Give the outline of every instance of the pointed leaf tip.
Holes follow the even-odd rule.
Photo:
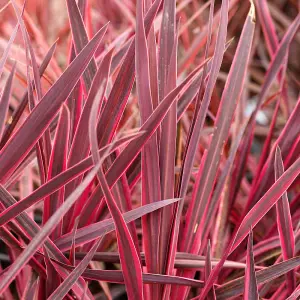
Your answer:
[[[259,299],[257,285],[257,281],[255,271],[254,259],[253,250],[253,235],[252,228],[250,225],[250,229],[248,241],[247,254],[246,260],[247,264],[245,278],[244,300],[257,300]]]
[[[257,22],[256,21],[255,12],[255,6],[253,2],[253,0],[250,0],[250,3],[251,7],[250,5],[249,15],[253,23]]]

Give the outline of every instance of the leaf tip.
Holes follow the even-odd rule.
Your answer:
[[[250,17],[252,22],[255,23],[256,19],[255,14],[255,6],[253,2],[253,0],[250,0],[250,6],[251,4],[249,12],[248,16],[249,15]]]

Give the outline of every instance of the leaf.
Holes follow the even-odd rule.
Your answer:
[[[98,139],[100,147],[103,147],[106,143],[110,141],[119,122],[125,108],[126,103],[133,85],[134,81],[134,71],[135,67],[134,65],[135,61],[134,57],[135,49],[135,44],[133,40],[123,60],[123,63],[118,74],[108,98],[107,102],[103,109],[101,116],[97,125],[97,131]],[[145,17],[144,21],[146,37],[149,32],[159,7],[161,0],[155,0]]]
[[[55,213],[37,234],[27,246],[26,248],[18,257],[10,267],[8,271],[5,274],[5,276],[1,276],[2,280],[0,282],[0,292],[2,293],[19,273],[24,266],[40,247],[44,243],[48,236],[54,228],[54,225],[59,221],[72,205],[78,198],[89,184],[96,174],[98,170],[99,165],[93,168],[91,172],[87,175],[82,184],[78,186],[76,190],[70,195]]]
[[[286,261],[276,264],[259,271],[255,272],[257,283],[258,284],[266,283],[287,273],[296,268],[300,265],[300,257],[296,257]],[[241,277],[231,281],[217,288],[216,287],[216,291],[217,299],[223,300],[242,294],[244,289],[245,277]]]
[[[46,247],[44,245],[43,249],[44,253],[44,260],[46,268],[47,274],[47,278],[51,278],[51,280],[46,280],[45,294],[47,298],[60,284],[62,280],[61,279],[61,278],[53,266],[51,260],[50,256]]]
[[[88,156],[90,149],[90,144],[88,134],[88,122],[92,107],[92,106],[97,96],[101,98],[104,96],[108,82],[111,62],[113,51],[114,50],[110,50],[104,57],[95,75],[91,86],[83,109],[73,138],[71,147],[68,159],[68,168],[72,167]],[[65,197],[69,195],[76,187],[79,183],[82,178],[78,178],[67,185],[65,189]],[[71,220],[75,208],[72,208],[65,217],[66,220]],[[66,222],[66,227],[64,231],[65,233],[69,229],[72,222]],[[102,85],[103,89],[99,90]]]
[[[249,127],[245,135],[243,143],[243,149],[239,150],[243,153],[241,160],[240,168],[237,174],[238,178],[242,178],[241,174],[243,170],[245,163],[246,157],[251,145],[253,136],[253,131],[257,114],[275,78],[281,69],[283,64],[285,63],[285,59],[288,53],[289,47],[292,40],[297,30],[300,25],[300,15],[298,15],[288,29],[283,38],[274,56],[273,57],[264,80],[261,90],[258,96],[257,104],[252,114],[249,123]],[[271,184],[268,179],[274,177],[268,174],[261,172],[259,179],[253,187],[246,206],[244,211],[247,212],[257,201],[267,189]],[[267,187],[266,181],[270,184]],[[269,159],[266,164],[270,163]],[[273,165],[270,166],[273,170]],[[239,187],[239,184],[235,185]],[[281,147],[282,151],[284,149]],[[286,141],[289,139],[285,139]]]
[[[31,62],[33,70],[35,86],[37,92],[37,96],[39,102],[40,101],[42,97],[42,90],[41,86],[39,73],[38,69],[34,52],[27,32],[26,27],[22,18],[25,6],[25,2],[24,4],[21,15],[20,13],[16,3],[14,0],[11,0],[14,10],[18,20],[24,41],[25,45],[25,49],[27,65],[27,80],[31,81],[30,80],[29,71],[29,60],[28,51],[29,51],[31,58]]]
[[[203,214],[206,200],[211,192],[212,186],[217,169],[219,157],[223,146],[221,141],[227,138],[227,133],[234,110],[224,109],[225,107],[229,108],[229,103],[234,106],[234,102],[229,99],[230,95],[226,95],[224,90],[221,103],[218,111],[225,115],[219,117],[217,123],[215,133],[208,152],[208,157],[205,161],[204,169],[202,174],[205,174],[200,180],[198,191],[195,197],[196,202],[189,206],[187,214],[187,225],[183,234],[185,241],[182,245],[184,245],[184,249],[189,249],[195,226],[199,216]],[[221,15],[214,55],[211,64],[211,69],[200,109],[195,117],[194,123],[189,137],[188,146],[184,156],[183,167],[180,176],[180,195],[185,195],[187,189],[196,151],[212,94],[221,65],[225,49],[226,41],[228,17],[228,0],[222,1],[221,11]],[[200,230],[204,230],[201,224]],[[223,121],[227,119],[227,124]],[[178,211],[180,215],[182,209]],[[204,223],[205,218],[201,219]]]
[[[153,101],[150,86],[150,73],[149,56],[144,25],[143,1],[137,1],[135,51],[136,85],[140,111],[141,123],[144,124],[153,112]],[[144,205],[161,200],[159,160],[157,138],[157,134],[154,134],[144,146],[141,153],[142,159],[141,165],[142,195],[142,204]],[[147,265],[147,271],[151,273],[160,273],[159,264],[159,247],[161,220],[161,211],[157,211],[146,215],[142,218],[142,225],[144,245]],[[153,297],[158,298],[158,286],[151,286],[150,291]]]
[[[19,24],[17,24],[14,29],[12,33],[11,34],[10,38],[4,51],[1,58],[0,63],[0,78],[1,78],[5,64],[7,60],[9,53],[11,47],[15,39],[19,28]]]
[[[162,101],[167,93],[175,88],[177,84],[177,66],[178,36],[178,29],[175,22],[176,4],[176,0],[166,0],[164,3],[159,43],[158,66],[159,101]],[[177,103],[174,101],[161,124],[161,129],[159,137],[159,158],[161,187],[161,195],[162,199],[173,198],[175,191],[175,169],[176,151],[177,129]],[[175,210],[173,209],[163,209],[161,218],[160,235],[159,263],[162,274],[173,274],[168,265],[169,256],[168,251],[172,229],[172,222]],[[167,286],[165,290],[171,288]]]
[[[133,142],[129,143],[126,147],[115,160],[112,165],[107,172],[106,175],[109,186],[113,186],[115,183],[122,175],[127,169],[139,153],[144,145],[149,139],[158,127],[162,119],[163,119],[171,105],[176,99],[177,95],[193,81],[195,73],[191,73],[179,86],[169,93],[153,112],[146,122],[141,126],[140,131],[144,131],[144,134],[143,134]],[[88,204],[82,209],[81,214],[81,218],[87,221],[95,208],[98,204],[103,195],[101,190],[98,186],[94,192],[93,191],[93,196],[90,200]]]
[[[188,254],[190,253],[177,252],[175,258],[175,268],[198,269],[203,269],[205,266],[207,255],[206,257],[198,255]],[[120,263],[118,252],[96,252],[92,260],[101,262],[116,263]],[[227,259],[223,267],[230,268],[241,269],[245,269],[246,265],[245,263],[236,262],[228,260]],[[84,252],[76,252],[75,255],[76,259],[82,259],[88,253]],[[211,265],[214,266],[221,260],[219,259],[211,258]],[[141,252],[140,255],[143,264],[145,264],[145,253]],[[66,253],[67,257],[72,256],[68,253]],[[263,268],[261,267],[255,267],[258,268]]]
[[[29,287],[27,291],[26,290],[26,294],[23,299],[24,300],[30,300],[35,299],[35,298],[37,295],[38,288],[38,284],[39,280],[37,278]]]
[[[97,171],[97,176],[110,213],[115,224],[117,236],[118,249],[119,249],[121,265],[127,292],[129,299],[143,299],[142,270],[138,254],[126,223],[118,206],[116,203],[105,176],[102,166],[103,158],[101,161],[98,151],[97,129],[96,127],[98,111],[101,106],[100,104],[103,100],[103,95],[101,92],[101,98],[99,97],[94,101],[91,112],[89,122],[89,136],[91,147],[92,158],[95,164],[100,164],[101,168]]]
[[[210,240],[208,240],[207,247],[207,249],[205,261],[205,281],[209,278],[209,274],[211,273],[212,268],[211,255],[211,251]],[[208,300],[216,300],[215,290],[214,285],[208,294],[207,297]]]
[[[253,17],[250,11],[244,25],[240,40],[228,76],[223,92],[216,119],[214,126],[214,132],[207,154],[204,164],[202,174],[196,194],[195,206],[190,206],[186,217],[188,221],[183,233],[184,239],[182,242],[184,249],[194,249],[195,252],[199,251],[201,234],[195,232],[204,230],[202,223],[205,218],[202,218],[205,210],[210,204],[209,200],[216,177],[220,160],[225,142],[228,138],[231,123],[237,103],[241,95],[250,56],[252,42],[255,25],[254,26]],[[194,230],[197,225],[197,231]]]
[[[222,1],[221,12],[221,17],[219,25],[218,30],[214,52],[213,58],[212,58],[210,71],[201,106],[198,112],[194,117],[193,124],[189,135],[188,146],[184,157],[182,170],[181,171],[181,175],[180,190],[179,195],[185,195],[186,193],[187,187],[194,161],[194,159],[202,130],[204,124],[213,90],[216,83],[218,74],[220,70],[222,62],[225,49],[227,32],[228,14],[228,1]],[[202,74],[202,80],[204,75],[206,74]],[[200,93],[200,90],[197,92]]]
[[[60,116],[58,122],[53,145],[49,163],[47,181],[56,176],[60,174],[66,169],[66,165],[68,150],[68,144],[70,129],[70,114],[68,109],[66,105],[63,105],[61,109]],[[43,220],[44,225],[49,218],[53,215],[63,202],[64,198],[64,188],[60,189],[45,199],[44,203]],[[57,225],[54,231],[50,234],[50,238],[54,240],[60,236],[62,232],[62,222],[60,221]]]
[[[255,272],[255,268],[253,252],[253,236],[252,229],[251,229],[249,234],[247,252],[246,262],[247,264],[245,275],[245,279],[244,298],[246,300],[258,300],[259,298],[258,293],[256,276]]]
[[[13,112],[12,117],[12,121],[6,128],[3,134],[2,141],[1,139],[0,145],[0,149],[2,149],[5,144],[8,140],[13,132],[28,103],[28,90],[23,97],[20,104],[17,109]],[[44,73],[53,55],[56,48],[56,41],[50,48],[44,58],[39,69],[39,74],[41,77]]]
[[[263,32],[265,36],[267,47],[270,54],[272,55],[275,53],[279,43],[278,40],[276,33],[276,29],[269,10],[268,5],[266,0],[262,0],[258,1],[256,0],[255,3],[257,8],[257,12],[261,23]]]
[[[59,299],[63,299],[65,295],[69,292],[73,285],[81,275],[87,267],[96,251],[99,246],[101,239],[99,239],[93,246],[85,257],[85,258],[81,260],[74,270],[67,276],[62,283],[47,299],[50,300]]]
[[[284,193],[293,182],[300,173],[300,156],[294,163],[293,165],[289,167],[271,187],[266,193],[256,204],[248,213],[245,217],[234,235],[221,260],[214,270],[213,270],[209,284],[211,284],[216,277],[220,270],[225,260],[229,254],[233,252],[244,239],[247,235],[249,231],[249,226],[254,227],[261,219],[272,207]],[[204,289],[203,296],[207,291],[208,287],[205,287]]]
[[[262,29],[266,42],[266,47],[271,57],[273,57],[276,52],[278,48],[279,43],[278,38],[276,32],[276,28],[271,16],[267,1],[266,0],[262,0],[260,1],[256,1],[257,10],[261,25]],[[287,113],[289,116],[290,112],[290,106],[287,95],[287,89],[285,85],[285,83],[282,88],[281,88],[283,96],[283,100],[286,107]],[[278,73],[277,78],[278,78],[278,82],[285,81],[285,70],[284,72],[283,70]]]
[[[32,218],[28,216],[27,212],[23,212],[20,216],[15,217],[15,223],[12,223],[12,228],[23,240],[28,242],[36,236],[40,230],[40,228]],[[68,264],[69,262],[56,246],[50,239],[45,239],[45,246],[54,258],[64,263]],[[12,205],[17,202],[5,188],[0,184],[0,199],[4,207],[8,207]],[[73,288],[73,291],[78,294],[82,291],[85,285],[84,281],[81,277]],[[89,289],[87,294],[90,294]]]
[[[293,257],[295,253],[295,241],[293,229],[293,225],[291,215],[287,192],[285,192],[277,202],[276,205],[277,223],[280,240],[282,251],[284,261]],[[275,166],[274,164],[275,172],[275,180],[277,180],[281,177],[284,172],[284,168],[280,149],[277,145],[275,155]],[[295,273],[293,272],[289,272],[286,277],[287,277],[287,286],[289,293],[293,292],[296,286]]]
[[[0,227],[6,223],[17,216],[28,208],[37,203],[45,197],[57,191],[67,183],[88,170],[93,166],[93,162],[91,156],[72,167],[68,169],[56,176],[52,178],[47,182],[34,191],[28,196],[20,201],[13,203],[0,214]],[[138,134],[134,134],[126,136],[114,142],[112,145],[110,144],[102,149],[99,150],[100,154],[104,155],[108,148],[111,146],[110,153],[123,144],[139,136],[139,134],[143,134],[143,132],[139,132]]]
[[[297,288],[292,295],[288,298],[285,300],[297,300],[300,295],[300,286],[299,284]]]
[[[285,192],[297,177],[300,173],[300,156],[278,179],[265,194],[248,213],[242,221],[235,235],[233,244],[231,248],[230,252],[234,251],[238,245],[239,245],[249,232],[249,226],[254,227],[279,199]]]
[[[208,24],[202,29],[201,34],[200,34],[196,37],[191,45],[184,55],[180,62],[179,63],[179,72],[186,68],[196,55],[203,46],[207,37],[208,25]],[[220,18],[220,10],[215,13],[214,20],[214,28],[216,27]],[[229,10],[230,10],[235,7],[236,3],[237,4],[238,0],[234,0],[229,2]]]
[[[97,72],[94,77],[91,87],[78,123],[74,137],[72,143],[68,160],[68,167],[71,167],[82,160],[88,155],[90,148],[87,132],[88,130],[88,120],[92,107],[93,102],[94,102],[96,97],[102,97],[105,92],[108,81],[111,61],[113,51],[109,51],[104,57],[98,68]],[[103,86],[102,93],[98,95],[101,84]]]
[[[93,240],[100,236],[115,230],[115,226],[112,219],[109,219],[102,221],[77,229],[75,237],[75,243],[76,247],[83,244]],[[123,214],[125,222],[129,223],[141,217],[146,214],[150,213],[165,206],[176,202],[181,199],[168,199],[170,200],[165,200],[154,202],[150,204],[139,207]],[[61,249],[61,251],[65,251],[70,249],[72,242],[72,234],[68,233],[60,237],[55,243],[57,247]]]
[[[215,126],[217,128],[210,144],[208,154],[209,158],[206,159],[202,174],[206,174],[202,177],[204,183],[209,182],[210,188],[211,188],[217,171],[215,165],[219,161],[221,152],[219,151],[223,148],[223,144],[228,137],[229,130],[231,119],[233,116],[233,111],[235,108],[237,98],[239,98],[241,94],[250,55],[252,41],[255,27],[254,18],[255,13],[253,4],[252,4],[245,23],[243,29],[241,36],[229,73],[222,96],[221,102],[216,119]],[[226,251],[218,266],[213,269],[209,277],[201,294],[200,299],[204,299],[209,291],[223,262]],[[199,187],[198,191],[202,195],[201,199],[202,203],[200,208],[204,206],[204,194],[200,188],[205,187],[205,197],[208,197],[211,190],[206,188],[204,184]],[[197,222],[195,215],[199,219],[201,215],[201,211],[199,211],[200,214],[194,214],[193,220],[189,220],[189,227],[194,233],[194,229]],[[194,236],[190,234],[190,241],[192,242]],[[193,241],[195,246],[197,241]],[[209,169],[210,174],[207,175]]]
[[[205,212],[204,216],[211,216],[215,215],[218,208],[219,198],[225,187],[226,181],[228,176],[232,176],[232,171],[234,164],[235,159],[243,136],[248,123],[248,119],[242,127],[239,132],[230,148],[229,156],[218,179],[214,192],[210,201],[210,205]],[[203,225],[203,229],[202,240],[206,240],[215,219],[213,218],[205,218],[205,221]]]
[[[163,284],[186,285],[193,287],[199,287],[199,288],[203,287],[203,282],[201,281],[185,278],[175,276],[155,274],[147,273],[143,273],[143,282],[149,284],[155,284],[159,283]],[[83,272],[82,276],[87,279],[94,280],[111,282],[118,283],[124,283],[124,279],[122,271],[98,270],[87,269]],[[68,270],[73,270],[74,267],[63,264],[57,261],[52,261],[56,264]]]
[[[70,65],[44,96],[25,121],[19,129],[15,133],[8,143],[3,147],[0,153],[0,165],[2,166],[0,172],[0,182],[2,182],[11,175],[21,161],[31,149],[47,128],[62,104],[66,99],[70,93],[95,52],[106,30],[107,26],[106,26],[101,29]]]
[[[187,88],[185,92],[180,95],[178,101],[177,116],[177,120],[181,119],[182,116],[184,112],[185,112],[189,105],[192,101],[199,91],[199,87],[201,84],[203,73],[199,76],[197,81],[196,81]],[[207,72],[209,74],[211,68],[212,62],[211,58],[207,58],[197,67],[193,70],[196,71],[199,67],[199,69],[206,66]],[[224,50],[227,50],[230,45],[232,41],[232,39],[226,43],[226,49]]]
[[[10,248],[14,249],[15,251],[18,255],[22,252],[23,248],[21,243],[9,230],[4,227],[2,227],[1,229],[0,227],[0,232],[1,240]],[[46,271],[43,265],[34,257],[32,257],[28,263],[42,278],[46,278]]]
[[[0,139],[1,141],[3,131],[4,129],[5,122],[7,119],[7,115],[9,106],[9,102],[11,94],[12,88],[13,79],[15,74],[16,68],[16,64],[14,64],[13,68],[7,80],[2,94],[0,100]]]
[[[72,33],[74,43],[77,56],[81,52],[84,47],[88,44],[88,36],[85,27],[83,19],[77,4],[75,0],[67,0],[66,2],[67,4],[68,14],[70,22]],[[86,69],[83,74],[83,79],[85,84],[86,92],[88,92],[92,84],[92,82],[97,70],[97,66],[94,58],[92,58]]]

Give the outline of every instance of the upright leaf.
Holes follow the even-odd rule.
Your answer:
[[[98,110],[103,100],[103,94],[100,94],[102,97],[95,100],[92,107],[89,122],[89,134],[92,156],[94,162],[101,165],[97,175],[103,194],[105,197],[108,208],[116,226],[118,246],[123,274],[127,292],[129,299],[143,299],[142,270],[138,254],[126,223],[118,206],[115,201],[102,169],[102,163],[104,159],[101,160],[98,151],[97,128],[96,129]]]
[[[252,231],[251,229],[249,236],[248,242],[247,253],[246,261],[247,265],[246,269],[245,278],[244,299],[247,300],[257,300],[259,299],[257,286],[257,282],[255,272],[255,268],[253,252],[253,236]]]
[[[73,138],[71,147],[70,152],[68,158],[68,168],[72,167],[88,156],[90,149],[90,144],[88,135],[86,134],[88,131],[88,122],[92,107],[92,106],[97,96],[98,97],[103,98],[108,82],[112,56],[113,54],[113,50],[110,50],[104,57],[95,75],[86,100]],[[71,221],[74,216],[73,215],[75,208],[72,208],[65,217],[66,221],[64,227],[64,232],[66,232],[70,229],[73,224]],[[69,196],[72,191],[74,190],[82,178],[80,177],[67,185],[65,191],[65,196]],[[101,91],[100,89],[101,85],[103,87]]]
[[[144,1],[137,1],[137,11],[135,49],[136,85],[142,124],[144,124],[149,117],[153,112],[153,102],[150,87],[149,58],[146,38],[143,17],[144,19],[143,4]],[[155,133],[144,146],[141,153],[142,159],[141,165],[142,195],[142,203],[143,205],[161,200],[159,159],[158,152],[157,136]],[[159,253],[160,245],[159,241],[161,222],[161,211],[157,211],[143,217],[142,221],[146,262],[148,272],[153,273],[160,273]],[[158,286],[151,286],[150,290],[153,298],[158,298]]]
[[[14,78],[16,68],[16,64],[14,64],[13,68],[7,80],[2,94],[0,98],[0,139],[1,141],[3,131],[4,129],[5,123],[7,119],[7,115],[8,111],[9,103],[10,98],[12,89],[13,78]]]
[[[12,117],[12,121],[6,128],[3,134],[3,137],[0,143],[0,149],[3,147],[8,140],[12,134],[25,109],[28,103],[28,90],[24,95],[21,100],[21,102],[17,109],[13,112]],[[46,54],[43,60],[39,69],[39,75],[42,76],[50,62],[56,48],[56,41],[50,48]]]
[[[209,277],[210,272],[211,273],[212,268],[211,255],[211,251],[210,240],[208,240],[207,247],[205,263],[205,279],[206,281]],[[213,286],[212,288],[207,296],[207,299],[210,300],[216,300],[215,290]]]
[[[68,12],[72,33],[74,43],[77,56],[88,43],[88,36],[85,27],[83,19],[77,4],[75,0],[66,0]],[[86,90],[86,93],[88,93],[97,70],[97,66],[94,58],[92,58],[86,69],[83,74],[83,77]]]
[[[291,215],[287,192],[285,192],[277,202],[276,205],[277,223],[280,240],[281,244],[283,259],[286,260],[293,258],[295,251],[295,241],[293,229],[293,225]],[[275,166],[274,164],[275,172],[275,180],[277,180],[281,177],[284,172],[284,167],[281,155],[280,149],[277,145],[275,155]],[[296,286],[295,273],[292,271],[286,275],[287,279],[287,286],[289,293],[293,292]]]
[[[0,62],[0,78],[1,78],[5,64],[7,60],[9,53],[11,47],[14,41],[17,34],[19,28],[19,24],[17,24],[14,29],[11,35],[4,52],[3,53]]]
[[[118,125],[123,112],[131,90],[134,82],[135,58],[134,59],[135,49],[135,44],[133,40],[124,58],[123,63],[118,74],[111,91],[105,106],[104,107],[101,116],[97,125],[97,130],[100,147],[101,147],[105,144],[112,139],[115,130]],[[159,7],[161,0],[156,0],[148,11],[144,19],[145,31],[147,37]]]
[[[66,168],[68,145],[67,141],[69,140],[70,123],[70,114],[68,110],[67,106],[63,105],[61,109],[60,115],[55,136],[50,159],[48,172],[47,181],[64,171]],[[44,225],[48,220],[55,212],[60,206],[63,202],[64,197],[64,188],[60,189],[45,199],[44,203],[43,220]],[[55,229],[50,236],[53,241],[60,236],[62,232],[62,222],[60,221],[57,225]]]
[[[214,127],[214,134],[208,150],[208,154],[204,164],[201,179],[197,190],[195,206],[190,208],[187,214],[188,222],[184,229],[184,241],[182,244],[185,250],[195,247],[194,251],[200,248],[200,233],[197,240],[195,238],[198,230],[203,231],[202,221],[204,223],[203,213],[210,203],[208,200],[211,195],[224,145],[228,138],[231,123],[237,103],[241,95],[249,60],[254,30],[255,26],[254,19],[254,5],[251,8],[244,25],[240,40],[231,66],[223,92]]]

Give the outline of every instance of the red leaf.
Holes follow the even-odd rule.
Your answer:
[[[137,19],[135,45],[135,58],[136,80],[137,92],[139,103],[141,121],[143,125],[153,112],[153,102],[150,88],[149,59],[148,51],[144,26],[143,1],[137,1]],[[142,204],[144,205],[161,200],[160,181],[160,175],[158,149],[157,140],[157,136],[155,133],[144,146],[141,154],[142,158],[141,167],[142,191]],[[160,245],[161,211],[155,211],[154,213],[148,214],[142,218],[142,224],[146,262],[148,272],[153,273],[160,273],[159,254]],[[158,298],[158,286],[151,286],[150,291],[153,298]]]
[[[100,42],[106,30],[107,26],[101,29],[70,65],[57,81],[44,96],[22,125],[17,131],[6,145],[2,149],[0,153],[0,165],[2,166],[0,172],[0,182],[2,182],[9,177],[47,128],[59,109],[61,105],[66,99],[70,93],[97,49]]]
[[[300,258],[297,257],[292,259],[273,265],[262,270],[256,272],[256,276],[257,284],[265,283],[279,277],[296,268],[300,265]],[[216,289],[217,299],[223,300],[236,296],[243,293],[245,281],[245,277],[241,277],[224,284]]]
[[[101,101],[103,101],[103,95],[101,92],[101,97],[95,99],[92,108],[89,121],[89,136],[90,140],[92,157],[95,164],[100,164],[101,166],[97,174],[98,179],[108,207],[111,215],[116,227],[117,239],[120,256],[121,265],[127,292],[129,299],[143,299],[142,270],[138,254],[126,223],[109,187],[102,168],[103,157],[101,161],[98,151],[97,129],[95,125],[97,121],[98,110],[100,106]]]
[[[80,228],[76,231],[75,240],[75,245],[78,246],[96,239],[98,237],[105,234],[115,230],[115,226],[112,219],[108,219],[103,221],[102,221]],[[124,217],[125,222],[129,223],[141,217],[146,214],[150,213],[165,206],[176,202],[181,199],[171,199],[169,200],[165,200],[154,202],[150,204],[137,208],[123,214],[123,219]],[[72,233],[68,233],[61,237],[55,242],[57,246],[63,251],[70,249],[72,242],[72,237],[73,237]]]
[[[12,121],[6,128],[4,132],[3,137],[0,143],[0,148],[1,150],[10,137],[25,109],[28,102],[28,93],[27,91],[23,97],[22,96],[21,102],[17,109],[13,112],[12,117]],[[50,48],[44,58],[39,69],[39,74],[41,77],[44,73],[53,55],[56,48],[56,41]]]
[[[3,130],[4,130],[4,126],[7,119],[7,115],[8,111],[10,97],[11,95],[13,79],[15,74],[16,66],[16,64],[14,64],[13,68],[7,80],[2,94],[0,100],[0,139],[1,141]]]
[[[277,223],[280,240],[282,249],[283,259],[286,260],[294,257],[295,251],[295,240],[294,235],[291,215],[287,192],[285,192],[277,202],[276,205]],[[275,156],[275,166],[274,164],[275,172],[275,180],[277,180],[281,177],[284,172],[284,168],[280,149],[277,145]],[[293,292],[296,286],[295,273],[292,271],[287,274],[287,286],[289,293]]]
[[[79,263],[70,274],[66,277],[62,283],[47,299],[50,300],[59,299],[63,299],[66,294],[67,294],[74,284],[82,274],[87,267],[96,251],[99,246],[101,239],[99,239],[93,246],[88,253]]]
[[[1,58],[0,63],[0,78],[1,78],[5,64],[7,60],[9,53],[11,47],[14,41],[17,34],[19,28],[19,24],[17,24],[14,29],[12,33],[11,34],[10,38],[4,51]]]
[[[247,256],[246,260],[247,266],[245,274],[244,300],[258,300],[259,298],[258,293],[256,276],[255,272],[255,268],[253,252],[253,238],[252,229],[249,234],[248,244],[247,251]]]
[[[85,27],[83,19],[77,4],[75,0],[66,0],[68,12],[72,33],[75,48],[77,56],[88,43],[88,36]],[[85,85],[86,93],[88,93],[97,70],[96,62],[94,58],[92,58],[86,69],[83,74],[83,78]]]
[[[47,181],[66,170],[66,164],[68,149],[68,145],[70,126],[70,114],[67,106],[63,105],[61,109],[60,116],[57,127],[53,145],[49,165]],[[55,212],[60,206],[63,202],[64,198],[64,188],[60,189],[45,199],[44,203],[43,220],[44,225],[48,220]],[[57,225],[54,231],[50,234],[50,238],[54,240],[60,236],[62,232],[62,220]]]
[[[4,276],[2,275],[2,279],[0,282],[0,293],[2,293],[19,273],[24,266],[35,253],[41,246],[45,241],[54,228],[54,226],[63,216],[82,193],[96,174],[98,170],[99,166],[98,164],[87,176],[80,186],[77,187],[77,188],[52,216],[49,220],[43,227],[36,235],[14,262]]]

